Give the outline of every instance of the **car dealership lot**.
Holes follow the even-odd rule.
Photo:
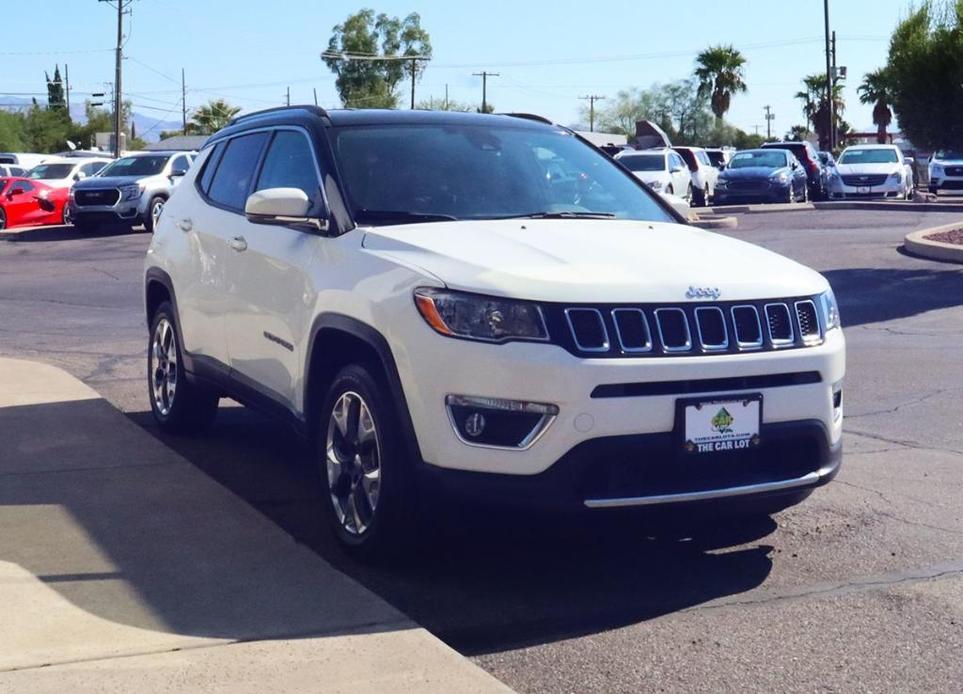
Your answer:
[[[206,473],[248,501],[288,533],[373,590],[511,686],[521,691],[720,690],[952,690],[963,676],[959,650],[963,644],[963,428],[963,268],[903,256],[897,249],[906,231],[953,222],[959,215],[915,212],[807,211],[743,215],[732,235],[760,244],[823,271],[837,291],[849,346],[844,465],[838,479],[801,505],[770,520],[717,524],[717,530],[680,538],[631,524],[602,523],[579,527],[527,518],[493,516],[439,514],[439,524],[467,525],[467,531],[443,534],[425,555],[393,569],[361,566],[343,557],[321,527],[315,478],[286,428],[240,408],[224,408],[208,438],[163,440]],[[72,232],[43,231],[0,246],[0,355],[42,360],[68,369],[153,433],[143,380],[146,337],[140,293],[145,234],[76,237]]]

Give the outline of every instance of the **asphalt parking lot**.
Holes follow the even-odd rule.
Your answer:
[[[316,480],[309,460],[285,428],[240,407],[224,407],[210,435],[199,440],[162,437],[151,422],[144,383],[146,332],[141,304],[141,270],[147,234],[77,237],[69,230],[40,231],[0,244],[0,355],[45,361],[68,370],[215,480],[242,497],[296,539],[368,587],[513,688],[522,691],[958,691],[963,677],[963,320],[963,267],[912,258],[898,252],[905,232],[957,221],[959,214],[881,211],[799,211],[739,216],[739,228],[726,233],[771,248],[824,272],[837,292],[849,347],[845,402],[845,458],[841,476],[802,505],[770,519],[724,523],[679,537],[631,523],[572,527],[535,518],[438,515],[439,526],[454,525],[421,556],[394,568],[362,566],[342,556],[320,524]]]

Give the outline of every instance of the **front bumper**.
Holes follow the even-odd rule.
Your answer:
[[[963,190],[963,177],[957,176],[949,176],[935,177],[936,176],[930,178],[929,187],[932,190]]]
[[[142,194],[139,199],[129,200],[119,200],[115,205],[78,205],[74,200],[68,203],[70,216],[74,223],[138,223],[146,219],[147,209],[147,202]]]
[[[905,193],[902,182],[888,182],[875,186],[850,186],[840,181],[835,181],[830,183],[830,199],[863,199],[886,198],[901,198]]]
[[[789,185],[768,184],[768,186],[750,190],[726,188],[715,188],[713,202],[717,205],[726,204],[764,202],[785,202],[789,195]]]
[[[532,476],[503,475],[451,470],[425,464],[420,467],[420,483],[430,492],[460,504],[481,501],[519,509],[577,513],[591,510],[628,509],[650,512],[707,511],[713,514],[759,510],[774,511],[801,501],[815,488],[831,481],[839,471],[842,458],[842,440],[830,444],[828,433],[820,421],[811,420],[764,425],[761,434],[764,443],[750,454],[725,454],[713,459],[687,457],[676,444],[676,438],[671,433],[597,438],[578,444],[545,472]]]

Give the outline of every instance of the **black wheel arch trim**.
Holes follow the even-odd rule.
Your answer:
[[[309,399],[317,388],[311,370],[316,341],[322,331],[331,330],[345,334],[363,342],[371,348],[378,357],[389,389],[410,459],[417,461],[422,460],[416,434],[395,360],[387,339],[376,329],[370,325],[348,315],[331,312],[318,314],[312,325],[307,348],[304,355],[305,391],[305,415],[310,423],[315,418],[313,412],[309,412]],[[312,402],[319,402],[316,396]]]

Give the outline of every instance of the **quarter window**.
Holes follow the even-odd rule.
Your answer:
[[[268,149],[255,190],[262,190],[274,188],[294,188],[302,190],[313,201],[317,199],[320,188],[320,184],[309,142],[305,136],[299,132],[287,130],[277,132]]]
[[[25,193],[31,192],[35,190],[35,186],[31,183],[26,181],[18,181],[13,184],[7,194],[13,194],[17,191]]]
[[[267,138],[267,133],[260,132],[237,137],[228,142],[210,185],[208,195],[214,202],[234,210],[242,211],[250,190],[258,159]]]
[[[208,157],[200,176],[198,185],[204,194],[207,195],[209,191],[211,182],[224,149],[224,143],[218,143]]]

